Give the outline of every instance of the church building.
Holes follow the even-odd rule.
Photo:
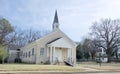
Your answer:
[[[52,32],[45,36],[43,36],[43,37],[28,44],[21,48],[20,49],[21,54],[20,57],[22,61],[23,62],[28,63],[43,64],[49,64],[47,63],[51,64],[64,63],[64,61],[67,61],[73,64],[76,64],[76,46],[75,42],[70,39],[67,35],[60,30],[59,26],[60,26],[57,14],[57,10],[55,13],[54,20],[52,26]]]

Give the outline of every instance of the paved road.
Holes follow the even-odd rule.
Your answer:
[[[96,72],[92,73],[91,72],[89,73],[90,72],[86,73],[79,72],[81,73],[68,72],[29,72],[25,71],[27,72],[0,72],[0,74],[120,74],[120,72],[103,72],[99,73],[97,72],[95,73]]]
[[[120,72],[113,72],[111,73],[73,73],[74,74],[120,74]],[[71,73],[71,74],[72,74],[72,73]]]
[[[112,72],[108,73],[104,72],[106,73],[44,73],[47,74],[120,74],[120,72]],[[42,74],[42,73],[41,72],[41,74]]]
[[[111,73],[58,73],[61,74],[120,74],[120,72],[118,73],[113,73],[115,72]]]
[[[120,74],[120,72],[118,73],[32,73],[35,74]],[[31,72],[30,74],[32,74]],[[28,72],[28,74],[29,74],[29,73]]]
[[[118,73],[113,72],[111,73],[40,73],[41,74],[120,74],[120,71],[119,73],[117,72]],[[40,74],[38,73],[36,73],[36,74]]]

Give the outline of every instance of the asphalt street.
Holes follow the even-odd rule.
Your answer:
[[[108,73],[104,72],[106,73],[70,73],[73,74],[120,74],[120,72],[112,72]]]
[[[14,72],[10,73],[0,73],[1,74],[120,74],[120,72],[104,72],[98,73],[99,72],[90,73],[92,72],[88,73],[90,72],[86,73],[83,73],[79,72],[81,73],[68,72],[19,72],[15,73],[17,72]]]

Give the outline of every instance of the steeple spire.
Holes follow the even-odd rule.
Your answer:
[[[52,29],[53,27],[53,31],[60,29],[59,28],[59,23],[58,18],[57,11],[56,9],[55,14],[53,24],[53,25]]]
[[[58,18],[57,11],[56,9],[55,14],[53,24],[55,23],[59,23]]]

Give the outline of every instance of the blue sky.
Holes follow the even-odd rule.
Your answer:
[[[52,25],[55,11],[57,8],[59,20],[60,25],[60,29],[66,33],[71,39],[75,41],[79,41],[88,36],[87,34],[90,32],[90,27],[94,21],[98,21],[102,18],[106,18],[119,19],[120,17],[120,0],[0,0],[0,16],[3,17],[4,17],[9,20],[12,25],[15,26],[19,27],[23,29],[27,29],[32,28],[36,30],[50,30],[52,29]]]

